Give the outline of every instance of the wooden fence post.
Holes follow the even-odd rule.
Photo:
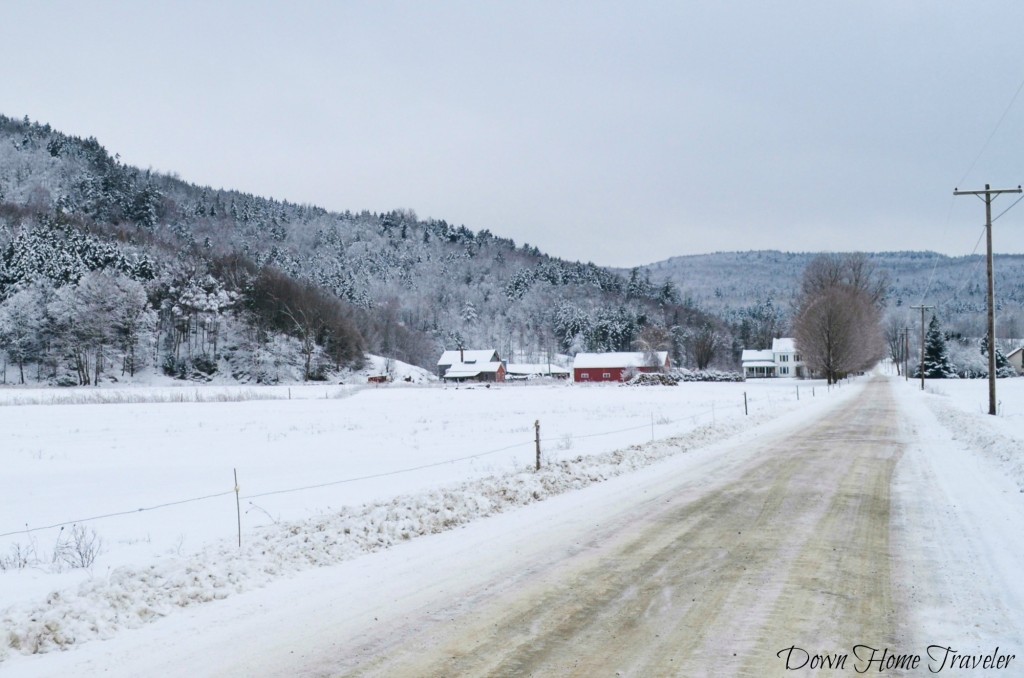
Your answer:
[[[536,456],[536,470],[539,471],[541,467],[541,458],[540,435],[540,427],[539,420],[535,420],[535,434]]]
[[[744,411],[745,415],[749,415],[748,408],[747,392],[743,392],[744,400]]]
[[[240,489],[237,476],[237,468],[233,469],[235,482],[234,489],[236,496],[236,508],[238,532],[238,546],[241,547],[241,529],[240,506],[240,500],[239,493]]]

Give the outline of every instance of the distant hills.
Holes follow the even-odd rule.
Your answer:
[[[670,280],[679,290],[684,299],[725,319],[734,319],[740,310],[767,299],[786,310],[790,310],[804,267],[817,254],[768,251],[728,252],[673,257],[641,268],[654,282]],[[986,308],[986,268],[984,254],[952,257],[931,252],[867,252],[868,257],[889,279],[889,308],[896,311],[918,304],[934,305],[945,329],[969,336],[981,336]],[[1024,254],[996,254],[994,258],[997,301],[997,317],[1001,335],[1019,338],[1024,334]]]

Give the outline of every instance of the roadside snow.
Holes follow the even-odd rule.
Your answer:
[[[925,401],[954,440],[966,447],[981,454],[994,463],[1015,482],[1020,491],[1024,492],[1024,414],[1024,378],[997,380],[997,416],[988,415],[988,380],[931,380],[926,383]]]
[[[905,622],[915,651],[922,654],[927,646],[935,644],[969,654],[988,654],[997,646],[1005,653],[1020,656],[1024,645],[1024,581],[1020,577],[1020,565],[1024,560],[1024,546],[1020,539],[1020,516],[1024,514],[1024,480],[1021,462],[1024,437],[1012,427],[1020,412],[1008,418],[988,416],[978,405],[987,398],[986,385],[980,381],[930,382],[924,394],[912,383],[897,382],[896,388],[905,417],[909,443],[894,478],[893,550],[902,572],[903,596],[910,616]],[[1000,389],[1018,403],[1017,394],[1024,394],[1024,380],[1000,380]]]

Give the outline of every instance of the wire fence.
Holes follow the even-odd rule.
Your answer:
[[[652,431],[651,441],[655,440],[655,428],[675,425],[684,422],[691,422],[695,425],[700,418],[709,418],[714,425],[718,413],[742,410],[749,415],[747,391],[743,391],[743,403],[721,404],[696,412],[690,411],[683,416],[673,419],[661,418],[655,421],[653,411],[651,421],[639,425],[592,433],[579,434],[567,432],[557,432],[547,439],[535,438],[467,455],[449,458],[428,463],[293,487],[277,489],[250,494],[240,494],[238,486],[224,491],[145,506],[73,519],[32,527],[27,522],[23,528],[0,533],[0,538],[12,537],[48,530],[148,512],[235,495],[240,500],[251,500],[270,496],[294,493],[400,475],[481,458],[520,448],[541,445],[559,439],[584,440],[644,430]],[[791,402],[800,401],[798,384],[795,388],[796,396]],[[773,407],[771,395],[767,394],[768,408]]]

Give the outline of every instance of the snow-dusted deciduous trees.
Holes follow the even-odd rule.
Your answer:
[[[115,272],[91,271],[78,281],[55,289],[49,281],[41,278],[11,294],[0,306],[0,348],[19,368],[19,382],[25,382],[25,365],[34,363],[39,371],[46,370],[46,378],[62,383],[92,384],[106,370],[121,361],[121,373],[133,373],[138,364],[138,349],[144,337],[149,336],[155,318],[141,284]]]
[[[880,319],[880,308],[884,298],[885,282],[872,269],[864,255],[822,255],[808,264],[803,277],[797,313],[793,323],[796,342],[810,370],[823,374],[830,384],[848,372],[867,369],[884,355],[884,342]]]
[[[25,365],[36,361],[42,351],[45,339],[47,290],[45,285],[32,285],[13,294],[0,305],[0,347],[19,368],[19,383],[25,384]]]
[[[123,372],[135,372],[137,361],[136,350],[143,332],[152,326],[153,317],[141,284],[116,273],[93,271],[83,276],[77,284],[64,286],[56,290],[53,299],[47,306],[51,333],[54,345],[67,362],[80,385],[95,383],[104,370],[120,360]]]

